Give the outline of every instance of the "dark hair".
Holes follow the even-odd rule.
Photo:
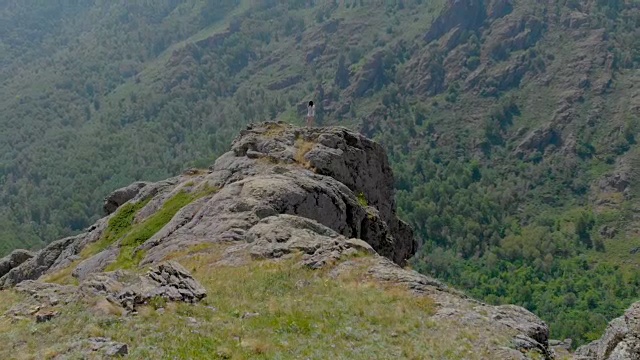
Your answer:
[[[309,106],[313,106],[314,105],[313,101],[309,101]]]

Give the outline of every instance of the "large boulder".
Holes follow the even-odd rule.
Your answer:
[[[18,266],[13,268],[0,278],[0,289],[17,285],[19,283],[25,280],[31,280],[36,279],[42,275],[53,266],[60,256],[76,239],[76,237],[69,237],[52,243],[44,249],[40,251],[35,255]]]
[[[119,207],[135,197],[148,183],[144,182],[137,182],[130,185],[116,190],[109,195],[104,199],[104,203],[103,207],[105,214],[109,215],[115,212]]]
[[[25,280],[34,280],[47,273],[52,273],[63,269],[75,261],[79,259],[79,253],[86,245],[99,240],[105,230],[107,223],[106,218],[100,220],[93,226],[88,229],[85,233],[55,241],[25,260],[14,266],[6,266],[5,268],[11,268],[5,273],[0,272],[0,289],[14,286]],[[19,255],[20,259],[24,259],[26,255]]]
[[[264,123],[250,126],[235,139],[229,152],[220,157],[210,169],[211,173],[203,178],[207,183],[221,189],[212,196],[198,201],[182,209],[169,224],[140,247],[146,254],[143,264],[157,263],[170,253],[189,246],[208,242],[243,241],[248,230],[266,217],[281,214],[295,215],[316,221],[347,238],[356,238],[366,241],[379,253],[399,264],[404,264],[418,248],[411,228],[396,217],[393,175],[383,148],[378,144],[345,128],[300,128],[282,123]]]
[[[0,278],[6,274],[11,270],[16,267],[20,265],[34,256],[34,254],[28,251],[24,250],[15,250],[10,254],[0,260]]]
[[[579,360],[640,360],[640,302],[633,304],[625,313],[624,315],[610,322],[603,336],[598,340],[577,349],[575,353],[574,359]]]

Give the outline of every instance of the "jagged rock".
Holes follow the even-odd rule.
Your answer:
[[[89,296],[114,296],[121,292],[125,287],[124,283],[136,280],[135,275],[121,271],[90,274],[79,284],[79,289],[82,294]]]
[[[153,267],[147,272],[146,276],[140,277],[139,281],[132,284],[120,291],[115,297],[125,308],[133,311],[138,305],[143,304],[156,297],[161,297],[171,301],[179,301],[193,303],[200,301],[206,296],[206,291],[202,285],[196,281],[186,269],[176,262],[170,261]]]
[[[179,301],[193,303],[200,301],[206,296],[206,291],[202,285],[194,279],[188,271],[178,263],[170,261],[151,267],[145,276],[137,276],[132,273],[121,271],[91,274],[78,286],[67,286],[30,280],[23,281],[15,287],[16,291],[27,294],[33,301],[27,304],[31,306],[48,307],[75,302],[88,297],[102,296],[130,311],[135,311],[138,305],[145,304],[150,300],[156,297],[161,297],[171,301]],[[14,314],[22,314],[26,311],[22,308],[12,310]]]
[[[521,156],[534,151],[543,151],[548,146],[552,144],[557,145],[561,143],[560,135],[550,124],[541,128],[535,130],[525,137],[525,138],[517,147],[515,151],[516,155]]]
[[[385,55],[385,50],[378,50],[370,56],[366,63],[362,67],[358,73],[356,74],[352,83],[346,90],[348,94],[357,97],[362,97],[369,89],[373,88],[377,79],[381,79],[384,75],[384,64],[383,59]]]
[[[128,201],[134,198],[140,191],[144,187],[149,183],[143,182],[137,182],[125,187],[116,190],[105,198],[104,203],[103,209],[107,215],[114,213],[119,207]]]
[[[406,270],[391,262],[384,258],[377,258],[375,264],[370,268],[369,273],[376,279],[397,284],[402,284],[417,292],[425,292],[429,290],[429,287],[441,290],[454,291],[450,289],[445,285],[439,281],[430,277],[421,274],[415,271]]]
[[[26,294],[40,306],[55,306],[61,304],[68,304],[78,300],[81,295],[75,286],[68,286],[42,282],[31,280],[26,280],[17,285],[14,289],[18,292]]]
[[[372,247],[363,241],[356,239],[349,240],[330,229],[312,220],[297,216],[287,215],[279,215],[264,219],[250,229],[246,235],[247,241],[251,243],[250,253],[255,258],[277,258],[297,251],[306,254],[302,264],[315,269],[320,268],[333,261],[337,260],[345,253],[350,253],[348,249],[353,249],[357,252],[362,251],[369,253],[375,253]]]
[[[11,270],[16,267],[20,265],[34,256],[34,254],[26,250],[15,250],[10,254],[0,260],[0,278],[6,274]]]
[[[455,27],[459,27],[464,30],[469,30],[480,26],[486,17],[486,9],[483,2],[472,0],[449,0],[445,6],[445,8],[432,25],[424,37],[425,41],[428,43],[441,37]]]
[[[35,314],[36,322],[39,323],[47,322],[51,320],[59,314],[58,312],[54,311],[47,311],[43,312],[39,312]]]
[[[395,216],[393,175],[382,147],[360,135],[343,128],[302,129],[281,123],[252,124],[234,140],[231,150],[218,159],[205,179],[209,184],[221,188],[216,194],[192,207],[183,209],[167,226],[139,248],[148,252],[142,264],[158,262],[171,252],[204,242],[241,241],[245,239],[246,232],[263,218],[279,214],[295,215],[315,220],[347,238],[358,238],[367,242],[380,254],[402,264],[418,249],[410,227]],[[361,193],[368,204],[362,204],[356,196]]]
[[[18,266],[13,268],[6,274],[0,278],[0,289],[6,288],[17,284],[24,280],[31,279],[36,279],[49,270],[56,261],[62,252],[78,238],[76,237],[70,237],[52,243],[32,257]]]
[[[608,175],[599,181],[600,190],[605,191],[618,192],[622,193],[630,186],[631,182],[628,173],[624,172],[619,172],[614,174]]]
[[[111,263],[116,260],[119,253],[120,252],[118,248],[111,248],[97,254],[82,262],[72,271],[72,276],[82,281],[90,274],[102,271]]]
[[[123,356],[128,354],[128,348],[127,344],[115,342],[110,339],[106,338],[99,337],[97,338],[91,338],[87,340],[88,345],[90,351],[94,352],[98,351],[109,357]]]
[[[33,280],[38,278],[45,273],[52,273],[63,269],[79,258],[78,255],[83,248],[88,244],[99,240],[107,224],[107,218],[99,220],[99,221],[85,233],[59,240],[50,244],[30,258],[13,268],[7,273],[0,277],[0,289],[14,286],[24,280]]]
[[[640,359],[640,303],[634,303],[625,313],[624,315],[610,322],[603,336],[599,339],[587,345],[582,346],[576,350],[574,359],[587,360],[636,360]]]
[[[549,330],[548,325],[532,313],[522,307],[511,305],[502,305],[494,308],[495,312],[493,315],[493,319],[519,331],[527,337],[532,339],[539,344],[541,344],[544,348],[548,348],[549,342],[548,343]]]
[[[599,232],[602,237],[609,239],[611,239],[615,237],[617,233],[617,229],[613,227],[605,225],[606,226],[601,227]]]
[[[67,345],[67,353],[60,354],[53,358],[55,360],[63,360],[71,358],[94,359],[100,359],[116,357],[123,357],[129,354],[129,349],[127,344],[114,341],[110,338],[98,337],[91,337],[91,338],[79,340]]]
[[[105,217],[97,221],[94,225],[87,229],[85,233],[77,235],[74,241],[62,251],[54,263],[48,271],[49,272],[55,272],[64,269],[74,261],[79,259],[79,254],[84,247],[99,240],[102,236],[108,225],[109,217]]]

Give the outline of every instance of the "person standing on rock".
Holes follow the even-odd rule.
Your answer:
[[[310,127],[314,125],[315,117],[315,106],[313,101],[309,101],[308,105],[307,122],[307,127]]]

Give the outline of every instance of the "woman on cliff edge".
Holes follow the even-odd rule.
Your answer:
[[[308,104],[307,123],[306,121],[307,127],[310,127],[314,125],[315,115],[315,106],[312,100]]]

